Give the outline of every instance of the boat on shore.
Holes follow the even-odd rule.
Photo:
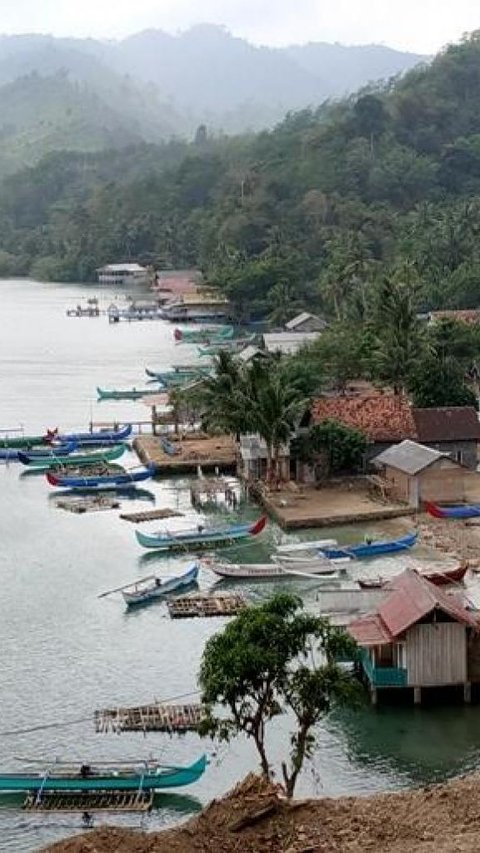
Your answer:
[[[480,517],[480,505],[473,504],[469,505],[447,506],[440,506],[430,502],[425,502],[425,510],[433,517],[439,519],[447,518],[458,519],[465,519],[477,517]]]
[[[338,544],[337,539],[325,539],[321,540],[313,540],[287,544],[277,545],[277,552],[280,554],[287,554],[303,552],[317,551],[323,548],[332,548]]]
[[[314,564],[297,563],[243,564],[220,563],[213,561],[207,564],[212,571],[219,576],[230,580],[257,579],[301,578],[308,579],[339,579],[342,571],[335,567],[318,561]]]
[[[321,548],[317,551],[322,555],[331,560],[346,558],[355,559],[374,557],[380,555],[394,553],[411,549],[415,544],[417,540],[417,533],[412,533],[400,538],[393,540],[366,541],[355,545],[329,548]]]
[[[92,476],[78,477],[65,475],[55,474],[50,471],[46,473],[46,477],[49,484],[54,487],[80,489],[102,489],[133,486],[137,483],[145,481],[152,478],[155,473],[155,466],[151,465],[140,471],[123,471],[118,473],[102,476]]]
[[[103,462],[107,463],[117,460],[125,453],[126,446],[122,444],[103,450],[93,451],[89,453],[73,453],[66,456],[56,456],[52,458],[33,456],[31,453],[19,451],[19,461],[23,464],[39,470],[49,470],[59,465],[86,466],[96,463]]]
[[[211,548],[231,544],[237,541],[259,535],[265,528],[267,521],[267,516],[262,516],[256,522],[208,528],[202,526],[178,533],[168,533],[146,534],[139,530],[135,531],[137,541],[142,547],[161,551],[190,550],[207,550]]]
[[[127,607],[136,607],[161,598],[169,594],[196,584],[200,568],[199,563],[193,563],[184,574],[164,580],[155,576],[135,582],[123,588],[121,592]]]
[[[461,583],[463,580],[468,570],[468,566],[466,565],[450,569],[431,571],[427,571],[419,570],[418,573],[421,577],[431,582],[436,586],[445,586],[452,583]],[[395,578],[385,578],[380,577],[369,579],[359,579],[358,583],[361,589],[378,589],[395,580]]]
[[[185,786],[195,782],[204,774],[207,764],[207,759],[205,755],[191,765],[181,766],[160,764],[154,761],[131,763],[95,763],[79,765],[71,764],[52,763],[47,769],[14,773],[0,773],[0,791],[7,792],[82,791],[128,791],[137,790],[154,791]]]

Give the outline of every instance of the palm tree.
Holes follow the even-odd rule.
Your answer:
[[[203,420],[207,428],[214,430],[220,429],[237,436],[246,429],[246,414],[245,410],[243,388],[245,380],[243,373],[243,366],[227,351],[220,351],[214,359],[214,374],[203,381],[202,399],[203,405]]]

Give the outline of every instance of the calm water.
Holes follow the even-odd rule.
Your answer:
[[[128,616],[119,596],[98,600],[97,593],[151,572],[171,573],[185,566],[185,560],[141,556],[132,527],[114,512],[73,516],[56,508],[43,476],[20,476],[19,465],[0,467],[0,704],[0,768],[15,769],[15,757],[78,759],[82,761],[155,756],[169,762],[190,762],[207,749],[212,763],[202,780],[184,793],[159,798],[159,808],[147,817],[114,818],[116,822],[153,829],[183,818],[239,780],[256,762],[251,746],[241,741],[216,749],[193,735],[173,739],[163,735],[95,735],[92,717],[94,709],[119,704],[136,704],[196,691],[196,674],[205,640],[222,625],[218,620],[169,621],[161,603]],[[171,326],[158,322],[109,325],[107,319],[67,318],[64,312],[92,293],[86,287],[16,282],[0,282],[0,428],[24,425],[26,432],[43,431],[48,427],[85,428],[90,420],[145,418],[149,411],[140,404],[96,402],[95,387],[144,387],[144,366],[157,367],[194,357],[195,348],[174,348]],[[456,708],[422,711],[410,709],[374,711],[366,707],[361,713],[336,715],[319,728],[319,752],[302,778],[299,793],[355,793],[394,788],[442,778],[477,767],[480,759],[480,709]],[[29,816],[14,808],[0,810],[0,851],[31,851],[81,828],[79,816]],[[149,483],[145,499],[155,500],[157,506],[177,507],[193,520],[186,480]],[[275,541],[284,535],[272,525],[262,543],[229,552],[229,557],[246,560],[266,559]],[[315,606],[315,586],[291,580],[286,587],[302,592],[310,605]],[[279,754],[287,749],[287,730],[281,726],[272,733],[273,748]],[[274,585],[256,584],[246,590],[258,601],[270,593]],[[365,531],[322,531],[353,540]],[[200,584],[206,589],[214,583],[214,577],[205,571]],[[255,517],[256,508],[243,508],[243,516]],[[106,305],[115,294],[102,289]],[[379,570],[371,565],[363,570],[375,575]],[[389,562],[391,572],[399,563]]]

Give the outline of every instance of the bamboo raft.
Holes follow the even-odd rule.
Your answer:
[[[129,513],[120,513],[120,519],[136,523],[147,522],[145,521],[170,518],[175,517],[183,517],[183,513],[167,508],[153,510]]]
[[[169,705],[157,703],[148,705],[126,708],[109,708],[95,711],[94,717],[95,729],[97,733],[107,733],[111,731],[118,734],[127,731],[139,731],[144,733],[154,731],[183,733],[196,730],[203,716],[202,705],[195,704]]]
[[[107,811],[126,812],[143,812],[151,810],[153,805],[154,791],[136,791],[80,792],[65,792],[47,791],[43,793],[41,797],[37,797],[33,794],[28,794],[21,808],[26,811],[46,812],[61,811],[81,812],[87,815],[97,812]]]
[[[180,596],[167,602],[170,618],[208,617],[221,616],[231,616],[235,615],[246,606],[246,600],[244,595],[240,593],[227,593],[220,595],[213,595],[207,594]]]
[[[93,512],[106,511],[119,508],[121,504],[119,500],[114,498],[103,495],[100,495],[91,497],[57,500],[55,506],[58,508],[77,514],[83,514],[87,512]]]

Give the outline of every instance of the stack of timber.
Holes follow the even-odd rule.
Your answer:
[[[126,812],[141,812],[150,811],[153,805],[154,790],[146,791],[141,790],[133,791],[117,791],[113,790],[106,792],[97,792],[93,791],[75,792],[45,791],[40,798],[32,794],[28,794],[22,806],[25,811],[40,811],[44,812],[63,811],[81,812],[89,815],[95,812],[109,811]]]
[[[120,519],[136,523],[140,523],[152,520],[154,520],[177,517],[183,517],[184,513],[167,508],[160,508],[154,510],[130,513],[124,513],[120,514]]]
[[[96,733],[133,731],[145,732],[150,731],[173,732],[182,733],[196,730],[203,716],[202,707],[197,704],[168,704],[155,703],[147,705],[127,708],[104,709],[95,711],[94,718]]]
[[[202,617],[225,616],[231,616],[235,615],[246,606],[246,600],[244,595],[240,593],[227,593],[229,594],[216,595],[204,594],[198,595],[180,596],[167,602],[170,618],[176,618]]]
[[[69,499],[66,498],[56,501],[55,507],[77,514],[83,514],[89,512],[93,512],[106,511],[119,508],[122,505],[118,499],[99,494],[95,496],[90,496],[82,498],[76,497]]]

